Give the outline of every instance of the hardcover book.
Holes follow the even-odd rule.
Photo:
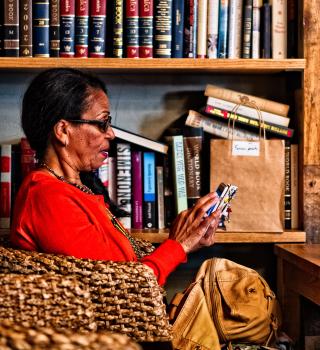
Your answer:
[[[105,50],[106,52],[105,43],[106,21],[106,1],[94,0],[90,0],[90,23],[89,46],[89,56],[93,58],[101,58],[105,57]]]
[[[20,4],[19,14],[20,18],[19,29],[20,53],[20,57],[33,57],[32,44],[32,37],[33,39],[32,32],[33,32],[32,25],[32,0],[22,0]]]
[[[49,1],[50,11],[50,25],[49,32],[50,52],[50,57],[59,57],[60,55],[60,0],[51,0]]]
[[[75,11],[76,14],[75,19],[75,57],[84,58],[88,58],[89,29],[89,0],[76,0],[76,4]]]
[[[208,43],[207,54],[208,58],[217,58],[218,52],[218,41],[219,19],[219,0],[208,0],[208,30],[207,34],[208,38]]]
[[[143,155],[143,199],[143,226],[148,229],[156,227],[156,186],[155,179],[156,181],[155,174],[155,152],[144,152]]]
[[[236,103],[241,103],[242,99],[255,103],[260,109],[260,110],[265,111],[287,117],[289,109],[289,105],[281,103],[264,98],[251,95],[246,93],[233,90],[210,84],[207,84],[204,95],[210,97],[208,96],[219,98],[228,101]]]
[[[171,57],[174,58],[183,58],[183,42],[184,20],[184,14],[185,4],[184,0],[175,0],[174,2],[173,0],[172,31],[172,38]]]
[[[131,142],[132,143],[149,149],[158,152],[165,154],[167,153],[168,149],[168,145],[165,144],[158,141],[155,141],[140,135],[127,131],[116,126],[112,125],[112,128],[116,137],[125,141]]]
[[[260,13],[261,15],[262,0],[253,0],[252,19],[252,53],[251,58],[256,59],[260,58],[260,26],[261,18]]]
[[[241,56],[242,31],[241,26],[242,28],[243,6],[243,0],[230,0],[229,16],[228,33],[228,58],[240,58]]]
[[[131,0],[126,2],[125,6],[126,16],[125,20],[126,22],[126,58],[139,58],[139,0]]]
[[[272,27],[272,59],[283,59],[287,58],[287,1],[281,0],[273,0],[271,8],[272,8],[272,21],[271,19]]]
[[[219,13],[219,24],[218,45],[218,58],[227,58],[227,46],[228,26],[228,22],[229,0],[220,0]]]
[[[157,166],[156,169],[156,174],[157,194],[157,208],[158,228],[160,229],[164,229],[165,227],[165,219],[164,198],[164,171],[163,166]]]
[[[75,36],[75,0],[60,0],[60,33],[61,37],[60,44],[60,57],[66,57],[64,58],[74,57],[75,53],[75,46],[74,42]]]
[[[49,58],[49,0],[34,0],[33,5],[33,53],[34,57],[38,57]]]
[[[298,229],[299,227],[299,199],[298,176],[299,168],[298,157],[298,144],[291,144],[290,155],[291,156],[290,161],[290,170],[291,192],[291,229]]]
[[[123,56],[124,43],[123,43],[124,21],[123,12],[124,14],[124,2],[121,0],[113,0],[112,5],[112,19],[113,17],[112,24],[112,57],[117,58],[122,58]]]
[[[117,143],[117,163],[116,167],[117,173],[117,203],[120,208],[126,211],[128,215],[120,218],[120,220],[126,229],[131,228],[131,209],[132,211],[131,202],[131,193],[132,189],[131,182],[132,177],[131,170],[131,147],[129,143]]]
[[[252,40],[252,8],[253,0],[244,0],[244,4],[243,23],[243,28],[242,49],[242,58],[251,58]]]
[[[187,193],[188,207],[192,207],[201,196],[202,190],[202,161],[201,163],[202,156],[203,130],[200,126],[199,128],[185,126],[183,130],[184,153],[185,163],[186,184],[187,188]]]
[[[3,55],[6,57],[19,57],[19,0],[4,0],[4,14],[3,37]]]
[[[132,228],[137,229],[143,229],[143,176],[142,165],[143,167],[142,153],[141,151],[132,151]]]
[[[208,0],[198,0],[198,14],[197,18],[198,22],[197,27],[197,58],[206,58],[207,52],[207,16]]]
[[[262,7],[261,14],[261,57],[264,58],[271,58],[271,5],[268,3],[264,3]]]
[[[197,16],[198,0],[186,0],[185,5],[185,13],[184,36],[184,58],[196,58],[197,50]]]
[[[139,58],[153,58],[153,9],[154,5],[153,0],[139,0]]]
[[[171,58],[172,33],[172,0],[154,0],[154,21],[155,25],[154,32],[154,57],[159,58]]]
[[[291,178],[291,174],[290,176],[291,170],[291,147],[290,142],[286,140],[285,143],[285,177],[284,198],[284,227],[287,229],[291,229]]]

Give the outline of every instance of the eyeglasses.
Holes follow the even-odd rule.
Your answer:
[[[96,125],[99,129],[101,132],[105,133],[111,125],[112,117],[109,115],[107,119],[103,120],[97,120],[81,119],[75,120],[77,119],[72,120],[72,119],[67,121],[74,123],[79,123]]]

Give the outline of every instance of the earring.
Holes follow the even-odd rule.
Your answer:
[[[66,148],[68,145],[68,140],[66,138],[65,142],[64,146],[65,145]]]

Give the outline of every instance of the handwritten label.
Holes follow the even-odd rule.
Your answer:
[[[255,157],[259,156],[260,152],[260,144],[259,142],[247,141],[242,141],[236,140],[238,141],[233,141],[232,146],[232,155],[237,156],[255,156]]]

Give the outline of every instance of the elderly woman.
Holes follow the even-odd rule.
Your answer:
[[[41,73],[32,81],[23,98],[22,113],[22,127],[31,146],[36,152],[39,166],[24,179],[16,199],[11,234],[11,242],[23,249],[49,253],[61,254],[84,258],[119,261],[140,261],[152,268],[160,284],[164,284],[168,275],[181,263],[186,261],[186,256],[189,252],[214,244],[214,235],[219,219],[219,212],[209,216],[205,214],[211,205],[218,200],[213,192],[201,198],[194,207],[179,214],[171,227],[169,238],[164,242],[151,254],[140,259],[139,250],[133,238],[123,227],[116,217],[116,209],[106,196],[101,195],[95,186],[89,188],[84,182],[82,174],[91,174],[96,169],[100,167],[107,156],[110,143],[115,137],[111,126],[110,105],[104,84],[97,78],[77,70],[60,68],[48,70]]]

